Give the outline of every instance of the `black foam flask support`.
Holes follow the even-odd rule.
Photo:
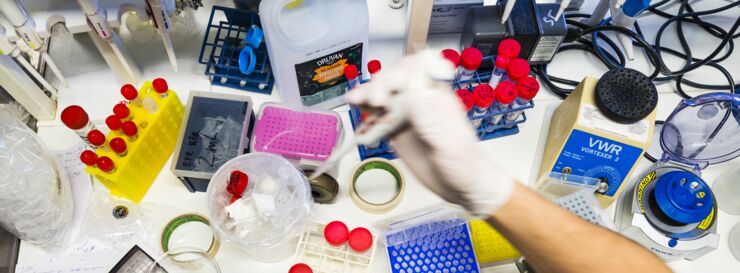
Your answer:
[[[652,80],[640,72],[629,68],[619,68],[608,71],[604,74],[597,83],[595,95],[595,101],[598,108],[605,116],[614,121],[620,123],[628,124],[636,122],[648,116],[657,106],[658,98],[657,90]]]

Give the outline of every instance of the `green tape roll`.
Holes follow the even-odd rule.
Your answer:
[[[404,192],[405,186],[405,182],[403,174],[397,166],[389,160],[382,158],[371,158],[361,162],[352,173],[350,179],[350,195],[354,203],[364,211],[377,214],[384,213],[393,209],[399,204]],[[392,175],[395,180],[396,192],[395,196],[387,202],[381,203],[379,204],[370,202],[362,198],[361,194],[358,194],[356,184],[359,177],[364,173],[370,170],[374,170],[379,169],[386,171]]]

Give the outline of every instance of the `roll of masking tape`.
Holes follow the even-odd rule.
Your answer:
[[[184,214],[173,219],[167,224],[162,232],[161,239],[161,246],[164,253],[181,248],[186,249],[199,249],[214,257],[217,253],[220,246],[220,242],[215,232],[210,226],[209,220],[205,217],[197,214]]]
[[[371,158],[361,162],[350,175],[350,195],[354,203],[364,211],[375,214],[388,212],[394,208],[399,204],[404,192],[405,187],[405,183],[403,175],[399,168],[389,160],[382,158]]]

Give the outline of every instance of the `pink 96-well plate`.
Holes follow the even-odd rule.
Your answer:
[[[272,104],[268,106],[263,106],[262,112],[259,116],[254,129],[253,151],[277,154],[292,159],[302,159],[322,161],[327,159],[337,144],[340,132],[340,125],[338,116],[330,113],[310,112],[302,112]]]

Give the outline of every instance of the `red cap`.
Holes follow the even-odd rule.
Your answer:
[[[461,56],[461,64],[465,69],[472,70],[477,70],[481,64],[483,55],[477,48],[470,47],[463,50]]]
[[[75,105],[71,105],[64,109],[61,114],[61,119],[64,124],[69,128],[75,130],[81,129],[87,125],[89,121],[89,117],[82,107]]]
[[[326,225],[324,232],[324,236],[327,242],[331,245],[335,246],[339,246],[343,244],[347,241],[349,234],[348,236],[349,231],[347,227],[343,222],[339,221],[333,221]]]
[[[460,55],[456,50],[450,49],[443,49],[441,53],[444,58],[452,62],[455,67],[458,67],[460,64]]]
[[[487,108],[493,103],[495,95],[494,89],[490,85],[486,84],[480,84],[474,88],[473,95],[476,105],[481,108]]]
[[[536,79],[532,77],[528,76],[523,78],[518,81],[517,86],[518,96],[523,99],[528,101],[533,99],[539,91],[540,86]]]
[[[464,89],[460,89],[456,91],[458,97],[459,97],[462,102],[464,106],[466,111],[470,111],[472,108],[475,101],[473,97],[473,94],[468,90]]]
[[[118,137],[114,138],[110,141],[110,146],[113,151],[119,154],[122,153],[126,152],[127,146],[125,142],[122,138]]]
[[[530,66],[528,62],[525,60],[520,58],[516,58],[516,59],[511,60],[507,70],[507,73],[510,78],[516,81],[517,81],[521,78],[525,77],[529,74],[530,70]]]
[[[99,158],[96,165],[101,171],[108,172],[112,171],[115,167],[114,163],[113,162],[110,158],[106,156],[103,156]]]
[[[123,132],[126,136],[134,136],[137,134],[138,130],[138,129],[135,123],[131,121],[127,121],[122,124],[121,128]]]
[[[290,268],[288,273],[313,273],[313,270],[307,265],[303,263],[299,263],[294,265]]]
[[[505,81],[498,84],[495,91],[496,95],[496,101],[502,104],[510,104],[516,99],[517,95],[516,87],[511,81]]]
[[[353,64],[348,64],[344,69],[344,75],[346,79],[351,80],[355,79],[358,77],[359,73],[357,66]]]
[[[90,150],[84,150],[80,155],[80,160],[85,164],[89,166],[92,166],[96,164],[98,160],[98,157],[96,153]]]
[[[359,227],[352,230],[349,234],[348,240],[350,248],[358,252],[363,252],[371,248],[373,243],[373,238],[371,232],[365,228]]]
[[[113,112],[118,118],[123,119],[127,118],[130,114],[130,110],[127,105],[126,105],[122,103],[118,103],[120,104],[116,104],[113,108]]]
[[[520,43],[512,38],[508,38],[501,41],[498,47],[497,54],[498,55],[506,56],[507,57],[511,59],[517,58],[519,55],[521,50],[521,46]]]
[[[368,66],[368,70],[370,74],[374,74],[380,71],[381,69],[381,62],[378,60],[372,60],[366,65]]]
[[[169,89],[167,82],[162,78],[157,78],[153,80],[152,85],[154,89],[157,93],[166,93]]]
[[[106,137],[103,133],[98,130],[91,130],[87,135],[88,141],[92,144],[96,146],[101,146],[105,143],[106,139]]]
[[[111,115],[107,117],[105,121],[106,125],[111,129],[109,130],[117,130],[121,129],[122,126],[121,121],[116,115]]]
[[[123,97],[129,101],[134,100],[138,97],[138,92],[136,88],[132,85],[130,84],[126,84],[121,87],[120,91]]]
[[[505,69],[509,66],[510,60],[508,57],[502,56],[500,55],[496,57],[495,61],[495,65],[496,67],[501,69]]]
[[[232,194],[231,204],[240,198],[241,198],[248,185],[248,175],[238,170],[235,170],[231,172],[227,187],[226,188],[227,192]]]

